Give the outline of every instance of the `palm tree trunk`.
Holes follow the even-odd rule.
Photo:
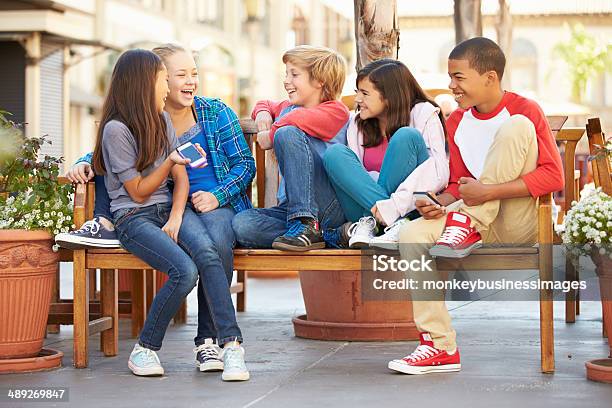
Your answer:
[[[503,89],[511,89],[511,73],[510,64],[512,49],[513,29],[512,20],[512,16],[510,12],[510,0],[499,0],[499,8],[496,27],[497,38],[497,42],[505,54],[506,60],[506,67],[502,82]]]
[[[482,36],[482,25],[481,0],[454,0],[454,22],[455,28],[456,44],[473,37]]]
[[[354,0],[355,20],[355,35],[357,46],[356,70],[360,69],[364,66],[373,61],[384,58],[392,58],[397,59],[399,47],[399,30],[396,0]]]

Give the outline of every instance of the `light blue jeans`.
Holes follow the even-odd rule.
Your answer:
[[[348,220],[354,222],[365,216],[372,215],[370,211],[377,201],[389,199],[391,194],[395,192],[401,183],[421,164],[429,157],[426,145],[422,136],[418,130],[408,127],[402,127],[395,132],[389,142],[383,161],[378,181],[374,180],[368,173],[355,153],[345,145],[337,144],[330,146],[324,154],[324,165],[345,215]]]
[[[197,215],[190,208],[186,206],[178,236],[178,244],[160,229],[168,220],[171,208],[171,202],[144,207],[119,210],[114,213],[114,222],[120,241],[124,248],[146,262],[153,268],[168,274],[169,278],[154,298],[138,340],[142,346],[155,350],[160,349],[169,323],[178,310],[184,299],[195,286],[199,276],[214,329],[216,337],[221,345],[233,340],[242,341],[241,332],[236,321],[235,312],[230,294],[228,280],[217,249]]]

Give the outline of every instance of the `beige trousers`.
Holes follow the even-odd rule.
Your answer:
[[[480,179],[483,184],[498,184],[512,181],[536,168],[538,153],[537,139],[533,123],[523,115],[514,115],[500,127],[488,152]],[[484,243],[518,244],[535,243],[537,235],[537,202],[533,197],[489,201],[477,206],[460,206],[459,212],[469,215],[475,228],[481,233]],[[456,334],[451,324],[451,319],[444,300],[444,290],[412,291],[414,318],[418,331],[430,333],[437,349],[452,350],[456,348]],[[446,216],[435,220],[418,219],[404,225],[400,232],[400,252],[403,259],[419,259],[423,255],[429,256],[428,250],[440,236],[444,228]],[[432,281],[443,279],[434,266],[432,272],[410,272],[409,277],[419,282],[426,280]]]

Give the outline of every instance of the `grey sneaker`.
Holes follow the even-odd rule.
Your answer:
[[[202,372],[223,371],[224,366],[223,362],[220,356],[221,352],[221,348],[210,338],[205,339],[205,343],[195,348],[194,350],[196,361],[196,365],[199,369]]]
[[[222,349],[222,357],[224,366],[222,376],[222,381],[245,381],[250,379],[250,375],[245,363],[244,358],[245,351],[241,346],[237,345],[238,346],[227,346]]]
[[[138,376],[160,376],[164,374],[164,370],[155,351],[136,344],[130,355],[128,366],[133,373]]]
[[[55,236],[56,244],[62,247],[70,249],[97,248],[120,248],[121,246],[115,230],[111,231],[107,229],[99,222],[99,218],[96,217],[91,220],[85,222],[80,229],[67,233],[61,233]]]

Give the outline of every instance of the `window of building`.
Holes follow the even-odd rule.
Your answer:
[[[517,38],[513,40],[510,63],[512,88],[520,92],[533,92],[537,93],[538,89],[537,50],[534,44],[529,40],[522,38]]]

